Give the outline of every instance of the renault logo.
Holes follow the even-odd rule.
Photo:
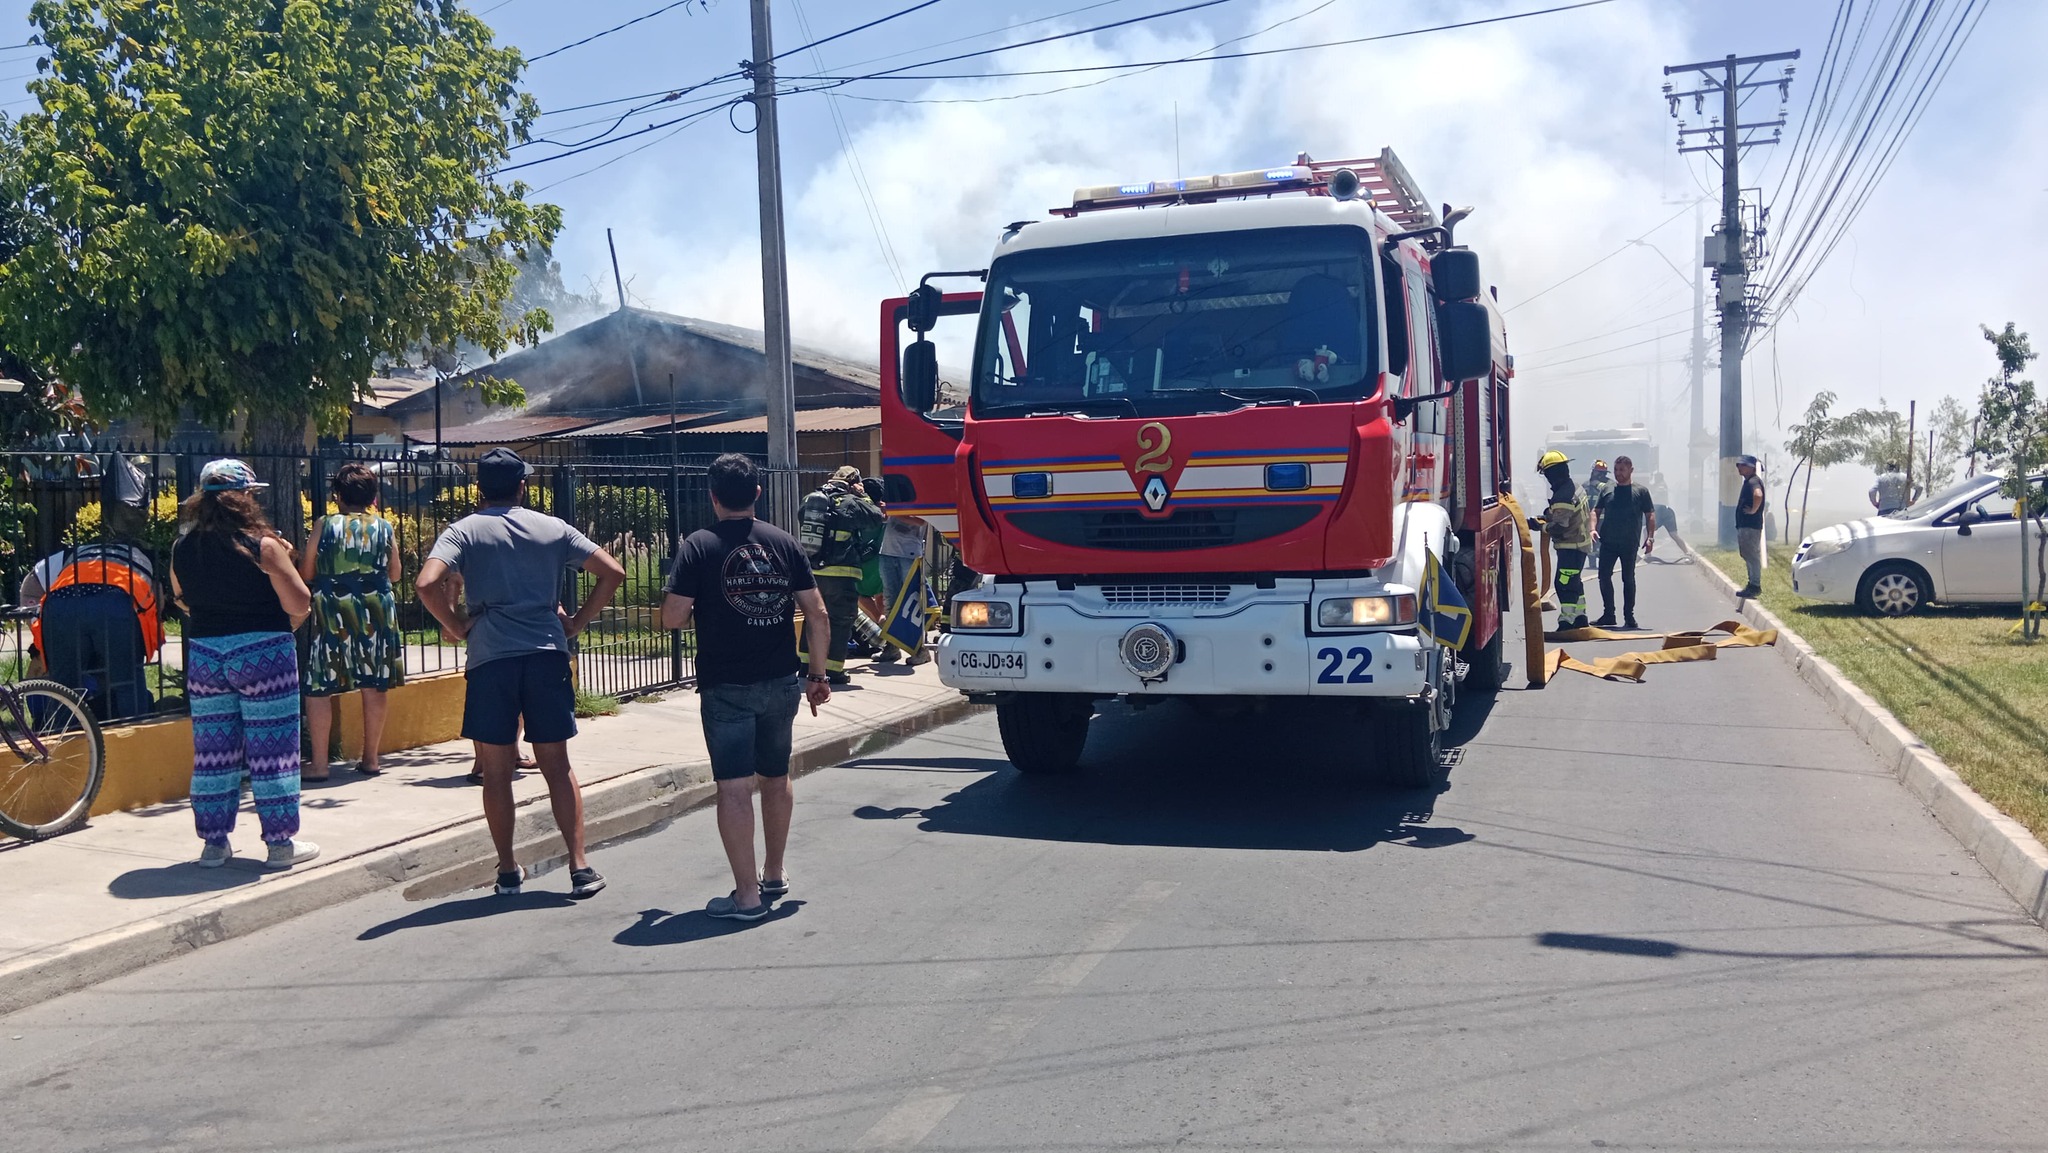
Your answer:
[[[1156,474],[1148,479],[1141,491],[1141,496],[1147,508],[1156,513],[1162,510],[1170,495],[1169,487],[1163,477]]]

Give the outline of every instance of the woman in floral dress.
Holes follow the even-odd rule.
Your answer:
[[[328,778],[334,695],[362,690],[364,752],[357,773],[379,775],[378,755],[386,714],[386,690],[403,682],[404,650],[391,586],[403,574],[392,523],[371,510],[378,496],[378,478],[361,464],[351,463],[339,467],[330,485],[341,512],[321,518],[301,559],[301,574],[312,589],[311,644],[302,675],[313,764],[303,779],[317,781]]]

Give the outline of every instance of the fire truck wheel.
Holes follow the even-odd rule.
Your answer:
[[[1475,692],[1493,692],[1501,688],[1504,678],[1503,646],[1504,628],[1497,626],[1493,638],[1479,649],[1472,653],[1465,685]]]
[[[1438,786],[1441,774],[1441,733],[1432,726],[1429,708],[1417,706],[1397,706],[1384,711],[1378,719],[1384,737],[1379,747],[1379,779],[1387,786],[1400,789],[1429,789]]]
[[[1017,771],[1028,774],[1056,774],[1070,772],[1077,766],[1086,742],[1093,710],[1091,700],[1054,694],[1018,694],[999,701],[996,706],[999,731],[1006,754]]]

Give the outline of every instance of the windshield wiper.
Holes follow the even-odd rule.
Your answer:
[[[1219,390],[1216,395],[1250,405],[1262,405],[1276,403],[1291,403],[1291,397],[1301,396],[1311,403],[1320,402],[1323,398],[1316,390],[1302,385],[1281,384],[1249,387],[1242,390]],[[1257,394],[1283,394],[1287,395],[1245,395],[1246,393]]]
[[[1079,415],[1106,405],[1112,405],[1127,411],[1130,416],[1141,415],[1138,406],[1130,398],[1117,396],[1097,396],[1039,403],[1015,402],[989,407],[988,414],[1007,413],[1022,410],[1025,417]]]

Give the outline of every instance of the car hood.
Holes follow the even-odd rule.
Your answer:
[[[1850,544],[1859,540],[1910,532],[1930,527],[1926,519],[1905,520],[1889,517],[1874,516],[1827,527],[1809,534],[1801,544],[1828,541]]]

